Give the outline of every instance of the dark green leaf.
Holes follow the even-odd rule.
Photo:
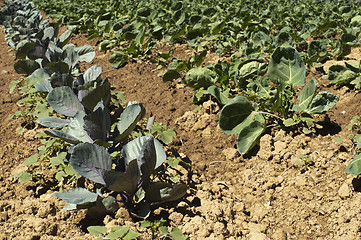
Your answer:
[[[254,109],[250,101],[246,97],[239,95],[229,101],[222,109],[220,113],[219,120],[219,125],[222,131],[231,134],[235,134],[240,132],[245,126],[249,125],[249,122],[252,122],[255,116],[253,113]]]
[[[247,153],[250,150],[256,145],[260,138],[266,127],[264,123],[264,118],[262,122],[256,120],[252,122],[248,125],[243,128],[240,133],[238,137],[237,144],[237,148],[240,153],[243,154]]]
[[[174,201],[179,199],[185,195],[187,190],[187,186],[186,185],[181,183],[173,185],[163,182],[156,182],[158,183],[153,183],[149,184],[146,190],[146,197],[147,201],[152,202],[163,202]]]
[[[29,75],[33,73],[33,72],[39,68],[40,68],[40,66],[36,61],[32,60],[20,60],[14,64],[14,68],[16,72],[16,73],[21,74],[25,74]]]
[[[125,173],[121,172],[111,171],[107,173],[106,172],[105,179],[106,185],[108,189],[114,191],[118,192],[122,192],[124,191],[130,193],[134,193],[137,187],[137,185],[140,179],[140,174],[136,159],[129,162]]]
[[[164,73],[163,77],[163,81],[171,81],[180,77],[181,77],[180,73],[176,70],[168,70]]]
[[[230,99],[229,100],[229,96],[230,88],[222,89],[214,85],[212,85],[207,89],[210,94],[214,97],[216,98],[216,99],[219,103],[224,105],[228,103]]]
[[[186,84],[190,87],[196,89],[198,89],[202,87],[207,88],[216,83],[217,79],[217,77],[216,73],[211,70],[207,68],[198,67],[190,70],[186,75],[183,81]]]
[[[148,182],[150,176],[154,171],[157,159],[156,158],[156,151],[155,147],[154,138],[150,138],[144,142],[141,150],[140,153],[137,158],[137,164],[139,168],[142,178],[143,182]]]
[[[109,57],[109,62],[113,64],[111,65],[116,68],[118,68],[124,66],[128,61],[128,55],[120,51],[114,51]]]

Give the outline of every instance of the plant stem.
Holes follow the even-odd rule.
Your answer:
[[[274,114],[268,112],[258,111],[254,113],[259,113],[267,115],[272,116],[281,120],[284,121],[284,118],[278,116]]]

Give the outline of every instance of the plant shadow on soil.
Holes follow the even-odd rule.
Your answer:
[[[320,129],[316,129],[316,135],[326,136],[327,135],[335,135],[340,132],[341,132],[342,129],[340,125],[332,121],[331,121],[330,117],[326,114],[325,113],[324,119],[320,121],[314,122],[317,124],[323,127]]]
[[[352,185],[354,189],[355,192],[361,192],[361,176],[354,176],[356,177],[352,179]]]

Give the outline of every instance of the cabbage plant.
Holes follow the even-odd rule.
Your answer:
[[[122,157],[113,160],[109,152],[105,147],[89,143],[79,143],[73,149],[70,159],[70,163],[76,172],[97,184],[96,192],[91,192],[84,188],[71,189],[61,193],[55,193],[54,196],[58,197],[67,202],[63,210],[87,209],[90,216],[96,217],[115,212],[119,207],[118,202],[123,202],[133,215],[144,218],[150,215],[151,205],[169,201],[177,200],[185,195],[187,189],[186,185],[181,183],[173,185],[159,181],[152,181],[152,175],[161,165],[166,159],[166,155],[160,142],[154,138],[144,136],[135,139],[123,146],[121,151]]]

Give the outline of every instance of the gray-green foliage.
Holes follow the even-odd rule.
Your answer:
[[[342,85],[353,85],[357,90],[361,89],[361,77],[360,66],[356,66],[354,63],[350,62],[345,62],[345,65],[334,65],[329,68],[329,71],[328,78],[331,83],[334,83]]]
[[[29,75],[26,79],[31,93],[38,91],[42,99],[46,101],[56,113],[49,117],[49,112],[45,109],[46,115],[38,119],[37,123],[49,128],[45,133],[56,138],[51,140],[44,146],[38,148],[51,156],[49,164],[57,169],[56,179],[61,181],[74,175],[82,176],[104,187],[92,192],[85,188],[79,188],[53,194],[68,203],[63,210],[88,209],[88,215],[96,217],[115,212],[119,207],[117,197],[121,197],[131,212],[140,217],[147,217],[150,213],[150,206],[159,203],[176,200],[185,195],[187,189],[186,185],[181,183],[171,184],[159,181],[152,181],[153,175],[159,169],[166,159],[166,155],[160,142],[153,137],[139,137],[129,142],[131,133],[144,115],[145,110],[139,102],[131,102],[124,108],[117,103],[112,102],[111,88],[108,80],[99,78],[102,72],[101,66],[92,66],[83,73],[79,72],[78,62],[91,62],[95,55],[93,47],[86,45],[78,47],[72,44],[66,44],[69,40],[71,32],[67,31],[57,38],[58,24],[48,25],[49,21],[45,20],[41,22],[41,14],[25,1],[15,1],[22,6],[13,6],[11,1],[7,1],[1,17],[9,32],[19,31],[25,37],[12,37],[8,43],[16,48],[16,56],[21,59],[13,66],[17,72]],[[30,180],[39,174],[31,169],[15,176],[23,182]],[[24,161],[24,166],[31,166],[37,163],[40,155],[36,154]],[[144,30],[135,36],[135,44],[142,44],[144,40]],[[13,92],[19,82],[10,87]],[[28,14],[36,17],[27,19]],[[20,7],[29,8],[24,12]],[[51,146],[53,151],[48,151]],[[42,152],[41,158],[45,158]],[[132,38],[131,34],[126,37]],[[115,105],[110,106],[111,102]]]
[[[279,85],[303,86],[305,83],[305,77],[306,69],[303,62],[301,58],[295,49],[290,47],[278,47],[273,53],[271,59],[269,63],[268,76],[272,81]]]
[[[102,215],[112,211],[113,212],[117,210],[117,205],[112,203],[111,207],[105,206],[104,201],[113,199],[116,195],[121,194],[125,203],[136,216],[146,218],[150,213],[150,204],[158,203],[177,200],[186,193],[187,187],[183,184],[179,183],[174,185],[163,182],[151,182],[151,175],[166,159],[166,155],[161,144],[155,139],[151,137],[141,137],[130,142],[123,146],[122,151],[122,158],[118,159],[114,168],[111,155],[105,147],[89,143],[81,143],[76,145],[72,150],[70,161],[71,165],[77,173],[115,192],[110,196],[104,197],[100,194],[92,193],[85,189],[79,188],[54,195],[68,202],[67,206],[64,210],[80,209],[89,207],[89,214],[96,213]]]

